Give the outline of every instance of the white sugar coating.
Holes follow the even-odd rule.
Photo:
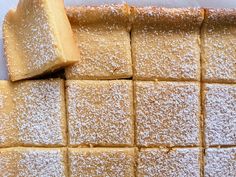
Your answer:
[[[16,106],[16,121],[19,133],[19,141],[25,144],[31,144],[40,145],[44,144],[51,145],[55,144],[62,145],[66,142],[63,138],[64,128],[63,121],[65,118],[65,113],[63,101],[64,101],[64,91],[62,87],[63,81],[58,79],[56,80],[27,81],[18,84],[14,89],[15,93],[14,101]]]
[[[49,149],[23,148],[9,148],[5,149],[0,149],[0,169],[1,173],[0,176],[5,177],[11,177],[15,176],[20,177],[34,177],[38,176],[43,177],[53,177],[66,176],[65,158],[65,154],[63,150],[59,149]]]
[[[199,158],[200,150],[196,148],[182,149],[174,149],[170,150],[166,149],[154,149],[150,148],[152,149],[141,149],[141,150],[138,155],[138,159],[137,176],[140,177],[146,176],[150,177],[165,176],[178,177],[183,176],[200,177],[200,165]]]
[[[168,9],[162,8],[152,9],[141,8],[134,12],[134,25],[131,34],[132,48],[135,71],[135,77],[138,79],[149,79],[172,80],[199,80],[200,76],[200,53],[199,40],[200,26],[202,18],[200,10],[182,9]],[[197,20],[197,22],[193,25],[190,19],[193,21]]]
[[[40,150],[30,149],[24,151],[20,153],[20,159],[17,166],[19,172],[18,176],[21,177],[26,177],[24,176],[30,177],[34,177],[38,176],[43,177],[61,177],[66,176],[66,169],[65,164],[64,155],[62,151],[58,149],[48,149]]]
[[[70,145],[102,145],[106,146],[131,145],[133,144],[133,113],[132,82],[130,81],[116,80],[118,81],[76,81],[70,80],[66,82],[67,90],[67,107],[68,113],[69,135],[69,141]]]
[[[188,82],[190,83],[180,82],[159,82],[137,81],[136,84],[136,107],[137,139],[137,144],[140,146],[157,146],[161,145],[166,146],[184,146],[197,145],[199,144],[200,122],[199,123],[200,115],[200,88],[198,83]]]
[[[100,6],[96,7],[85,7],[71,8],[67,9],[67,13],[73,29],[75,37],[77,40],[77,44],[80,50],[80,54],[81,60],[79,63],[67,68],[66,71],[66,77],[70,79],[102,79],[107,78],[111,79],[118,78],[127,78],[132,76],[132,67],[130,43],[130,38],[127,20],[128,20],[128,16],[125,16],[125,12],[121,13],[122,6],[113,6]],[[98,12],[96,16],[92,13]],[[109,13],[112,16],[108,16]],[[104,9],[104,12],[101,10]]]
[[[215,149],[208,148],[210,149],[206,149],[205,162],[205,176],[208,177],[236,177],[236,148],[220,148],[222,149],[214,148]]]
[[[28,70],[36,70],[41,68],[47,65],[51,62],[57,59],[57,56],[55,48],[56,44],[53,33],[48,20],[48,17],[45,10],[43,5],[35,3],[32,3],[32,5],[30,11],[26,10],[26,13],[19,23],[20,24],[21,24],[17,30],[18,31],[18,35],[20,35],[22,40],[19,40],[20,45],[22,48],[23,46],[22,51],[24,51],[24,56],[26,60]]]
[[[202,30],[202,45],[203,53],[202,57],[203,61],[203,79],[207,81],[220,82],[224,81],[225,82],[236,82],[236,38],[235,34],[236,28],[236,9],[211,9],[207,10],[206,17]]]
[[[207,145],[235,145],[236,143],[236,84],[229,85],[225,84],[205,84],[204,89],[204,97],[205,131],[205,140]]]
[[[84,148],[82,149],[74,149],[76,150],[71,149],[69,152],[69,156],[70,170],[71,177],[81,176],[86,177],[104,176],[123,177],[130,176],[128,177],[133,177],[134,175],[134,162],[135,164],[134,155],[134,151],[130,149],[124,148],[116,149],[118,148],[108,148],[104,149],[98,148],[93,149]]]
[[[19,75],[23,75],[26,73],[30,73],[38,71],[42,69],[58,59],[58,54],[56,46],[55,36],[50,25],[48,13],[45,6],[45,3],[41,1],[40,2],[32,1],[31,2],[21,1],[18,6],[17,10],[9,12],[8,16],[6,17],[4,26],[4,30],[7,36],[5,36],[5,45],[7,58],[10,60],[8,64],[10,68],[10,73],[14,76]],[[14,40],[14,46],[8,46],[13,44],[12,40]],[[18,56],[9,56],[13,54]],[[11,51],[14,50],[15,52]]]

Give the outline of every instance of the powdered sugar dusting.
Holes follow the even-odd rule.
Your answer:
[[[13,83],[6,81],[7,84],[4,90],[4,95],[2,95],[5,99],[5,104],[0,113],[1,122],[0,127],[0,144],[7,146],[14,144],[15,145],[34,145],[38,146],[49,145],[65,145],[65,141],[64,137],[65,131],[65,127],[64,123],[65,115],[64,98],[63,81],[58,79],[52,80],[38,80],[24,81]]]
[[[65,173],[66,168],[65,167],[63,153],[61,150],[57,149],[41,150],[30,149],[28,150],[22,151],[20,155],[20,159],[17,166],[19,172],[18,176],[22,176],[33,177],[37,176],[44,177],[62,177],[66,176]]]
[[[113,8],[109,7],[97,6],[99,7],[89,7],[71,8],[67,10],[67,13],[71,22],[75,37],[77,38],[78,44],[81,54],[81,62],[70,67],[66,70],[67,78],[91,79],[118,78],[126,78],[132,76],[132,65],[131,58],[130,39],[128,25],[128,17],[126,13],[119,12],[117,11],[122,11],[123,7],[115,6]],[[110,14],[111,16],[107,15]],[[122,17],[118,16],[121,15]]]
[[[135,75],[137,79],[153,79],[170,80],[168,79],[177,80],[199,80],[200,74],[200,54],[199,41],[200,25],[203,18],[200,9],[174,9],[156,8],[152,9],[138,8],[133,13],[134,19],[134,23],[132,31],[132,46],[135,68]],[[192,23],[193,20],[197,23]]]
[[[199,120],[200,112],[200,104],[199,100],[200,92],[199,84],[195,83],[163,82],[153,82],[138,81],[136,84],[136,106],[137,138],[137,144],[141,146],[155,146],[159,145],[168,146],[180,146],[199,145],[199,134],[200,124]]]
[[[23,77],[22,75],[40,71],[42,72],[45,67],[54,62],[58,59],[57,41],[55,41],[55,35],[53,32],[49,19],[49,13],[47,9],[45,1],[20,1],[17,8],[11,15],[13,17],[6,17],[5,22],[4,31],[6,44],[7,54],[10,63],[9,65],[12,76],[14,77],[16,76]]]
[[[214,149],[206,149],[205,164],[205,176],[208,177],[213,177],[211,176],[218,177],[226,176],[229,177],[235,177],[236,175],[236,148],[226,148],[220,149],[216,148]]]
[[[70,170],[70,172],[72,177],[81,176],[85,177],[98,176],[111,176],[118,177],[133,176],[134,174],[134,153],[135,152],[130,149],[129,150],[125,148],[123,149],[112,149],[114,148],[102,149],[97,148],[95,149],[87,149],[87,148],[83,150],[78,149],[74,150],[72,148],[69,152]]]
[[[27,81],[19,83],[14,89],[16,94],[14,98],[14,101],[16,105],[16,121],[19,132],[19,141],[25,144],[33,144],[37,145],[48,144],[46,145],[54,144],[58,144],[62,145],[66,142],[63,138],[63,132],[65,131],[63,128],[64,111],[62,109],[62,101],[64,101],[62,96],[63,92],[61,89],[62,80],[42,80],[40,81]]]
[[[204,89],[205,121],[205,131],[206,141],[207,145],[235,145],[236,143],[236,86],[234,85],[218,84],[206,84]]]
[[[220,82],[218,81],[236,82],[236,44],[235,46],[236,40],[235,34],[236,24],[236,9],[220,9],[216,10],[210,9],[207,13],[206,19],[203,28],[203,33],[202,37],[203,41],[203,76],[204,80],[211,81],[215,81]]]
[[[88,144],[97,145],[133,145],[133,121],[132,114],[133,116],[132,103],[132,85],[131,81],[67,81],[67,100],[68,110],[69,132],[69,141],[71,145],[90,145]]]
[[[200,152],[199,149],[195,148],[187,149],[174,149],[170,150],[166,149],[141,149],[141,152],[139,152],[138,159],[138,170],[137,168],[138,173],[137,177],[146,176],[152,177],[159,176],[184,176],[199,177],[200,175],[200,169],[199,156]]]
[[[54,177],[59,176],[61,177],[66,176],[65,159],[65,154],[63,150],[59,149],[49,149],[23,148],[10,148],[6,149],[0,149],[0,166],[1,176],[8,177],[16,176],[19,177],[34,177],[38,176],[43,177]]]

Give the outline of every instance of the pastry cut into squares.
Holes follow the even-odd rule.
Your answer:
[[[131,35],[132,56],[134,64],[134,77],[139,80],[176,80],[181,81],[185,80],[190,81],[195,81],[200,79],[200,28],[203,18],[203,10],[199,9],[183,8],[178,9],[172,8],[143,7],[145,8],[135,8],[131,9],[131,14],[133,18],[133,25]]]
[[[9,176],[11,177],[16,176],[58,176],[65,177],[67,176],[66,167],[66,153],[64,149],[34,148],[9,148],[5,149],[3,148],[1,149],[0,150],[0,169],[1,173],[0,176],[4,176],[2,177]]]
[[[207,146],[224,145],[236,145],[236,84],[205,84],[203,92],[204,100],[204,109],[205,131],[205,140]]]
[[[205,19],[203,24],[201,37],[202,39],[202,77],[204,81],[211,82],[223,82],[232,83],[232,82],[236,83],[236,34],[235,36],[236,30],[236,9],[207,9],[205,15]]]
[[[6,15],[3,26],[3,34],[5,54],[7,60],[10,79],[14,81],[28,78],[42,74],[76,62],[79,58],[79,51],[73,37],[73,33],[64,8],[63,0],[20,0],[17,9],[11,10]]]
[[[133,104],[132,81],[123,80],[105,81],[90,81],[86,80],[82,81],[76,80],[67,80],[66,83],[67,103],[69,134],[69,145],[74,146],[87,146],[91,145],[98,146],[132,146],[134,141]]]
[[[106,79],[129,78],[132,76],[132,67],[131,52],[130,39],[129,12],[129,8],[127,4],[121,5],[113,5],[99,6],[91,7],[87,6],[68,8],[67,12],[74,34],[74,35],[77,40],[77,45],[80,50],[81,56],[81,61],[76,64],[69,66],[66,70],[66,79]]]
[[[141,81],[135,82],[136,108],[136,141],[138,146],[144,146],[148,147],[159,146],[190,146],[199,145],[200,123],[200,93],[199,83],[189,82],[163,82]]]
[[[84,176],[102,176],[125,177],[134,177],[135,173],[135,149],[133,148],[73,148],[75,149],[71,148],[69,151],[68,155],[69,161],[69,172],[71,176],[71,177]]]
[[[66,144],[66,128],[64,87],[64,81],[59,79],[53,79],[49,80],[40,80],[22,81],[14,83],[7,81],[0,81],[0,99],[2,108],[0,108],[0,119],[1,123],[0,128],[0,146],[11,146],[13,145],[18,146],[22,145],[31,146],[62,146]]]
[[[234,177],[236,174],[236,158],[235,160],[236,154],[236,148],[208,148],[210,149],[206,149],[205,154],[205,168],[204,166],[205,172],[205,176],[208,177],[214,176],[215,177],[223,177],[221,176]]]
[[[153,148],[148,148],[146,149],[141,149],[141,150],[138,154],[138,160],[137,175],[138,177],[155,176],[183,176],[200,177],[200,150],[197,148],[185,148],[175,149]]]

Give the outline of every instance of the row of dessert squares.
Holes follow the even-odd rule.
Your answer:
[[[152,7],[141,8],[135,7],[130,7],[126,4],[120,5],[112,5],[93,7],[72,7],[67,9],[63,16],[64,7],[59,0],[55,10],[55,4],[49,1],[47,5],[41,5],[34,2],[21,1],[15,12],[10,11],[6,17],[3,30],[4,38],[5,52],[8,63],[10,79],[13,81],[28,78],[49,71],[54,70],[59,67],[64,67],[70,64],[66,69],[66,75],[67,79],[109,79],[128,78],[133,77],[139,80],[156,80],[198,81],[202,76],[202,80],[209,82],[236,82],[236,39],[235,35],[236,25],[236,9],[208,9],[186,8],[175,9]],[[46,18],[47,16],[52,17],[51,21]],[[50,12],[43,7],[51,8]],[[60,24],[65,24],[62,30]],[[75,41],[73,46],[72,34]],[[53,16],[53,12],[59,12]],[[20,9],[24,7],[27,11]],[[53,19],[55,23],[51,24]]]
[[[236,170],[235,162],[236,148],[210,148],[206,149],[204,154],[199,148],[178,148],[174,149],[154,148],[141,149],[139,151],[135,148],[70,148],[66,149],[60,148],[6,148],[0,149],[0,176],[55,176],[60,177],[69,176],[73,177],[84,176],[88,177],[93,176],[135,177],[136,176],[140,177],[149,176],[151,177],[162,176],[166,177],[171,176],[184,176],[199,177],[201,176],[212,177],[210,176],[219,177],[225,176],[230,177],[234,177]]]
[[[160,146],[175,147],[201,146],[203,142],[208,146],[212,147],[224,145],[236,145],[236,84],[214,84],[210,83],[204,84],[202,88],[198,82],[133,81],[129,80],[96,81],[90,80],[72,80],[50,79],[48,80],[31,80],[12,83],[8,81],[0,81],[0,117],[1,121],[0,130],[0,147],[25,146],[64,146],[69,145],[70,147],[81,146],[123,146],[156,147]]]

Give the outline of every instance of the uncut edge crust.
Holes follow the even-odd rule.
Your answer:
[[[200,27],[203,21],[204,17],[204,10],[201,8],[167,8],[151,7],[147,7],[141,8],[131,7],[131,16],[132,26],[138,28],[143,27],[143,25],[151,25],[162,24],[158,26],[173,26],[176,28],[183,30],[195,30],[195,32],[198,28],[199,34],[199,40],[200,38]],[[149,76],[147,77],[140,75],[136,69],[137,65],[137,62],[134,56],[134,54],[132,54],[134,69],[134,78],[137,80],[167,80],[174,81],[179,80],[179,81],[183,80],[188,81],[196,81],[200,80],[200,52],[199,54],[199,59],[195,78],[184,78],[182,75],[181,78],[175,79],[177,78],[167,78],[161,77],[157,78],[157,76]],[[200,50],[200,44],[198,41],[198,50]]]
[[[69,21],[73,24],[92,24],[101,23],[108,22],[125,24],[129,24],[130,23],[129,19],[130,15],[130,7],[126,3],[124,4],[111,5],[91,6],[86,6],[70,7],[66,8],[67,14]]]
[[[121,4],[104,5],[96,6],[86,6],[70,7],[66,8],[68,18],[72,26],[75,25],[81,25],[81,26],[85,25],[87,26],[97,24],[105,24],[112,27],[111,29],[117,25],[126,27],[127,32],[130,32],[131,27],[131,23],[129,19],[130,17],[130,6],[126,3]],[[86,80],[95,80],[99,79],[104,80],[110,80],[126,78],[131,78],[133,75],[132,61],[131,54],[131,45],[127,57],[123,58],[127,64],[127,68],[125,67],[123,72],[114,74],[110,73],[104,74],[98,75],[100,74],[93,74],[94,71],[90,73],[90,69],[89,69],[89,74],[86,74],[75,71],[81,67],[80,66],[76,64],[66,68],[65,73],[67,79]],[[85,61],[85,65],[81,64],[83,68],[90,64]],[[122,50],[126,50],[126,44],[124,49]],[[120,52],[124,54],[124,51]],[[123,69],[124,66],[120,68]],[[103,70],[100,71],[103,72]],[[129,44],[130,46],[130,41]]]
[[[56,5],[57,8],[55,8],[57,12],[61,16],[59,25],[55,22],[56,18],[51,15],[46,14],[47,22],[51,24],[51,29],[55,38],[57,48],[51,50],[55,50],[56,54],[54,61],[48,61],[48,63],[44,63],[45,66],[35,69],[29,68],[30,71],[19,73],[16,71],[23,68],[19,68],[16,70],[11,69],[14,67],[19,67],[14,64],[14,61],[17,57],[15,57],[11,51],[16,47],[14,42],[8,36],[16,36],[14,29],[10,30],[14,25],[14,21],[18,12],[18,8],[22,8],[28,0],[21,0],[18,4],[17,9],[11,9],[6,15],[4,19],[3,26],[3,42],[5,57],[7,62],[8,70],[8,74],[11,81],[16,81],[24,79],[31,78],[47,73],[52,72],[65,66],[67,66],[79,61],[79,51],[76,46],[72,30],[68,18],[64,9],[63,1],[60,0],[60,2],[51,0],[47,2],[40,0],[36,1],[32,1],[32,3],[36,3],[44,5],[50,12],[55,11],[51,9]],[[70,35],[65,34],[62,30],[62,27],[65,28],[67,27],[66,31],[70,32]],[[19,62],[24,58],[19,55],[18,58]],[[63,20],[63,26],[60,24]]]
[[[228,8],[230,9],[222,8],[217,9],[207,8],[209,9],[204,9],[205,13],[204,21],[202,26],[201,35],[201,42],[202,40],[201,48],[202,68],[201,67],[202,73],[202,78],[204,82],[209,82],[230,83],[236,83],[236,58],[234,58],[234,62],[230,61],[233,63],[227,63],[227,59],[221,58],[224,59],[224,63],[221,65],[226,71],[221,71],[226,73],[226,72],[230,67],[230,69],[234,68],[233,72],[232,70],[231,72],[235,74],[229,78],[228,77],[227,75],[220,75],[215,77],[214,74],[212,75],[207,74],[207,69],[209,72],[209,67],[206,67],[207,63],[207,60],[205,54],[205,47],[206,47],[204,43],[206,35],[207,29],[208,29],[208,33],[218,26],[222,26],[222,33],[225,33],[223,27],[227,27],[226,30],[226,34],[229,29],[228,27],[230,27],[232,32],[232,36],[235,32],[236,30],[236,8]],[[226,53],[233,52],[236,56],[236,51],[232,50],[234,51],[224,52]],[[224,57],[224,54],[222,54],[222,57]],[[221,46],[216,46],[220,48]],[[209,29],[209,25],[211,29]]]

